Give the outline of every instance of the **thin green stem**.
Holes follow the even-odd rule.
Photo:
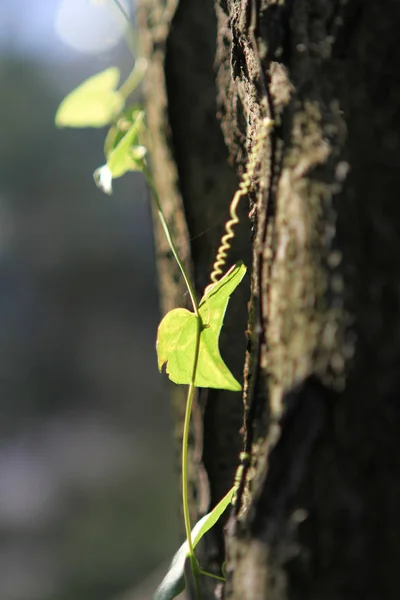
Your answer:
[[[131,21],[130,16],[120,1],[121,0],[113,0],[117,8],[123,16],[127,22],[129,27],[132,28],[132,24]]]
[[[153,182],[151,174],[147,166],[144,163],[142,169],[150,188],[151,188],[156,205],[159,218],[168,242],[174,257],[181,271],[189,294],[192,302],[193,310],[197,317],[200,318],[198,305],[194,289],[189,279],[182,262],[178,254],[176,247],[174,243],[167,223],[162,209],[157,191]],[[197,360],[196,362],[196,368],[197,366]]]
[[[194,396],[196,375],[199,356],[200,344],[200,338],[202,327],[202,320],[199,313],[199,308],[194,289],[185,270],[184,266],[179,256],[173,240],[160,203],[159,197],[147,165],[143,164],[143,172],[152,191],[157,208],[158,215],[171,250],[183,276],[188,291],[190,296],[197,323],[194,358],[191,377],[187,395],[183,432],[182,445],[182,502],[185,530],[192,573],[195,581],[196,589],[196,593],[198,596],[198,577],[200,570],[194,551],[191,529],[189,505],[188,492],[188,447],[191,415]]]
[[[222,576],[217,575],[209,572],[202,569],[200,569],[199,572],[199,574],[215,579],[222,582],[226,582],[226,578]]]
[[[119,89],[118,91],[125,100],[128,98],[137,87],[143,78],[147,66],[147,62],[145,58],[140,58],[135,61],[135,66]]]
[[[135,41],[136,37],[136,31],[133,25],[129,14],[124,7],[120,1],[121,0],[113,0],[116,7],[122,15],[127,22],[128,28],[129,33],[125,35],[126,41],[133,58],[135,58],[136,52],[136,45]]]
[[[188,444],[190,427],[190,423],[195,387],[195,379],[198,363],[200,344],[200,337],[202,326],[201,316],[197,315],[197,324],[196,335],[195,352],[191,380],[188,391],[186,404],[182,444],[182,499],[185,530],[188,543],[189,554],[194,576],[198,570],[198,565],[195,557],[192,539],[189,507],[188,490]]]

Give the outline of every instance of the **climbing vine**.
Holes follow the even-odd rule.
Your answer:
[[[227,389],[233,391],[241,391],[241,385],[234,377],[220,355],[219,348],[219,337],[230,296],[242,280],[247,268],[239,261],[224,274],[228,250],[235,234],[233,228],[238,222],[236,210],[240,199],[250,191],[260,148],[272,123],[265,122],[256,139],[238,190],[234,196],[230,208],[230,218],[226,224],[226,232],[222,238],[210,278],[211,282],[206,288],[202,298],[198,302],[194,288],[180,258],[163,212],[162,201],[154,185],[148,160],[147,150],[142,141],[146,123],[145,114],[141,106],[128,104],[129,98],[145,74],[146,64],[145,59],[138,59],[126,81],[120,85],[120,71],[114,66],[89,78],[64,98],[56,113],[55,122],[58,127],[109,127],[104,144],[105,164],[96,169],[93,175],[96,185],[107,194],[111,194],[113,180],[131,171],[141,171],[146,178],[168,243],[184,279],[192,304],[192,312],[182,308],[177,308],[167,313],[159,325],[156,344],[159,370],[165,369],[170,379],[177,384],[188,385],[182,445],[182,500],[186,537],[186,541],[175,555],[168,572],[154,595],[154,600],[171,600],[185,588],[185,561],[189,559],[193,586],[199,598],[199,577],[205,575],[224,581],[223,575],[207,573],[200,567],[195,554],[195,547],[204,534],[213,526],[232,501],[234,487],[210,513],[206,515],[192,528],[189,515],[188,490],[188,443],[191,412],[195,387]]]

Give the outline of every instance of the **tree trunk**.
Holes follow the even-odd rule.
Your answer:
[[[144,50],[150,59],[147,101],[155,180],[170,217],[188,225],[176,228],[182,249],[191,257],[198,292],[205,287],[236,183],[226,161],[226,148],[240,178],[250,152],[256,168],[250,199],[250,224],[244,207],[228,264],[240,257],[251,267],[251,276],[232,299],[220,351],[237,376],[244,367],[244,407],[238,394],[209,391],[202,418],[199,410],[194,440],[202,478],[193,481],[195,514],[214,504],[232,484],[240,452],[244,450],[237,501],[225,532],[227,582],[224,597],[240,600],[387,599],[400,598],[400,455],[397,450],[400,433],[400,96],[400,1],[394,0],[223,0],[187,0],[172,2],[142,0],[139,15]],[[222,560],[221,532],[217,531],[205,550],[209,569]],[[171,285],[161,260],[161,292],[171,299]],[[163,174],[174,169],[173,196]],[[253,232],[251,265],[247,257],[250,226]],[[267,117],[275,122],[270,132],[264,124]],[[168,162],[156,147],[168,148]],[[172,302],[181,305],[181,291],[175,294]],[[243,344],[246,329],[248,338],[246,359]],[[249,325],[244,321],[249,297]]]

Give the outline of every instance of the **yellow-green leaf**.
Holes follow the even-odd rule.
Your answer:
[[[120,112],[123,108],[124,104],[124,99],[120,93],[116,90],[120,77],[119,69],[115,67],[111,67],[87,79],[63,99],[56,113],[55,122],[58,127],[73,127],[77,128],[88,127],[103,127],[112,121]]]
[[[226,389],[234,391],[240,391],[241,387],[224,362],[219,351],[219,337],[229,298],[244,276],[247,268],[240,261],[226,273],[223,278],[209,289],[200,302],[199,311],[203,326],[200,336],[200,343],[198,363],[195,378],[195,386],[200,387]],[[179,308],[169,312],[161,322],[158,331],[157,342],[158,365],[160,372],[165,364],[167,373],[172,381],[178,384],[189,384],[191,380],[195,352],[197,329],[197,318],[195,314],[185,309]]]

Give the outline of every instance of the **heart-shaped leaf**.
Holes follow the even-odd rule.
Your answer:
[[[208,289],[200,302],[199,311],[203,326],[200,335],[200,344],[198,362],[195,377],[195,387],[201,387],[225,389],[235,391],[241,391],[241,386],[231,373],[222,358],[219,351],[219,337],[229,298],[244,276],[247,268],[239,262],[226,273],[222,279]],[[195,353],[197,330],[197,318],[195,314],[185,309],[179,308],[171,311],[163,318],[158,329],[157,342],[158,365],[160,372],[166,363],[166,371],[172,381],[178,384],[189,384],[191,380]]]
[[[185,587],[184,571],[186,558],[190,555],[187,541],[185,541],[174,556],[169,569],[163,580],[153,596],[153,600],[171,600],[183,591]],[[203,536],[212,528],[229,505],[232,499],[234,488],[232,488],[214,508],[211,512],[206,515],[199,520],[192,530],[192,538],[193,548],[197,545]]]
[[[112,121],[119,113],[123,109],[124,103],[124,98],[116,89],[118,85],[120,77],[119,69],[115,67],[110,67],[86,80],[63,99],[56,113],[55,122],[58,127],[103,127]]]

